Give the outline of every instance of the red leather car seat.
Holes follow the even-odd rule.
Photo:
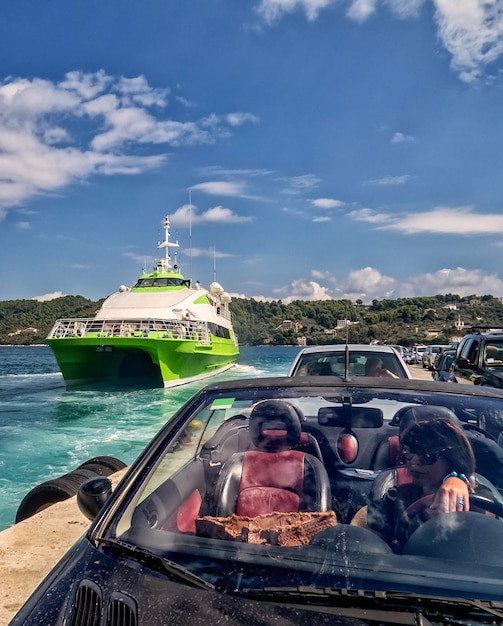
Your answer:
[[[331,495],[329,478],[323,465],[319,459],[297,449],[301,439],[301,425],[298,414],[294,407],[288,403],[280,400],[266,400],[257,404],[252,411],[249,421],[249,435],[255,449],[234,453],[223,466],[215,488],[215,505],[216,515],[224,517],[233,514],[243,515],[251,517],[272,512],[325,511],[331,509]]]

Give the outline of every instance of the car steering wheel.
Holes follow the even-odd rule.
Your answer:
[[[498,518],[503,518],[503,503],[498,502],[476,494],[470,494],[469,498],[470,506],[470,510],[474,507],[493,514]],[[429,494],[412,503],[405,511],[405,517],[409,518],[422,513],[427,508],[432,504],[434,498],[434,494]]]

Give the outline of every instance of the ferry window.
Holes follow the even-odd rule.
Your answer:
[[[142,279],[139,279],[134,286],[134,288],[146,288],[155,287],[178,286],[183,286],[187,282],[179,278],[146,278]]]

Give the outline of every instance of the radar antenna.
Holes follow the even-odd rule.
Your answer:
[[[169,248],[179,248],[179,242],[169,242],[170,234],[170,221],[168,215],[164,219],[164,224],[165,236],[164,241],[158,243],[158,249],[165,248],[165,257],[157,259],[157,264],[155,268],[156,271],[166,273],[172,271],[171,261],[171,257],[169,253]]]

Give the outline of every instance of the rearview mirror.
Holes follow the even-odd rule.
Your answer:
[[[335,406],[333,407],[323,407],[319,409],[318,416],[318,423],[323,426],[336,427],[367,428],[380,428],[383,424],[383,413],[381,409],[373,407]]]

